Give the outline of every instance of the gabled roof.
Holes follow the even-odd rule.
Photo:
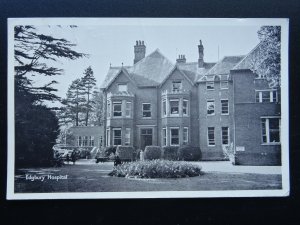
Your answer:
[[[243,56],[226,56],[222,59],[205,74],[208,75],[224,75],[229,74],[231,69],[245,57]]]
[[[182,71],[194,82],[196,82],[200,77],[204,76],[207,71],[216,64],[214,63],[204,63],[203,68],[199,68],[198,66],[198,62],[191,62],[187,63],[179,63],[177,64],[178,68]]]
[[[206,72],[204,76],[200,77],[198,80],[198,82],[211,80],[211,81],[215,80],[215,79],[217,75],[218,79],[224,79],[222,75],[227,75],[227,80],[231,69],[245,57],[243,56],[225,56],[210,69]]]
[[[244,57],[237,65],[232,68],[232,70],[237,70],[252,69],[253,65],[253,60],[261,54],[261,47],[262,43],[260,42],[255,48],[251,50],[249,54]]]
[[[161,83],[169,73],[170,73],[174,66],[165,56],[161,54],[161,52],[157,49],[149,55],[135,64],[135,65],[128,70],[129,73],[136,76],[137,75],[152,81],[151,83],[156,85]]]
[[[107,74],[105,79],[100,87],[102,89],[107,88],[120,73],[122,69],[122,68],[127,69],[131,67],[110,67]]]

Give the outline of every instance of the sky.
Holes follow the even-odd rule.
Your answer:
[[[55,86],[58,90],[57,95],[64,98],[68,88],[72,81],[83,76],[84,71],[89,65],[93,69],[98,88],[103,81],[110,65],[115,66],[132,66],[134,57],[134,47],[136,40],[143,40],[146,46],[146,56],[157,49],[170,60],[175,63],[179,54],[184,54],[188,62],[196,62],[198,59],[198,46],[200,38],[204,47],[204,62],[215,62],[221,59],[225,56],[238,55],[245,55],[251,51],[259,42],[257,32],[262,24],[251,23],[246,25],[237,21],[229,21],[224,23],[221,19],[213,23],[200,20],[194,20],[190,23],[181,19],[167,20],[158,20],[150,21],[146,19],[132,19],[128,21],[117,19],[110,19],[109,22],[101,22],[85,20],[84,23],[68,23],[71,25],[75,24],[78,28],[71,28],[65,25],[60,26],[50,25],[36,25],[37,31],[44,34],[48,34],[57,37],[65,38],[76,45],[75,50],[89,55],[88,56],[77,60],[71,60],[59,59],[57,63],[50,62],[55,66],[64,70],[63,75],[54,78],[60,83]],[[34,78],[37,83],[44,83],[48,81],[46,77]]]

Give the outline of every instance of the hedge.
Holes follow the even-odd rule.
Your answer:
[[[130,160],[129,161],[133,160],[134,154],[133,156],[135,149],[133,147],[129,146],[117,146],[116,153],[116,155],[118,155],[122,161],[126,161]]]
[[[160,159],[162,154],[161,147],[159,146],[146,146],[144,154],[144,158],[145,160],[149,160]]]
[[[178,156],[179,160],[190,161],[199,161],[201,158],[201,151],[199,147],[185,146],[183,146],[178,149]]]
[[[162,148],[163,155],[163,159],[170,160],[178,160],[178,151],[179,147],[177,146],[166,146]]]

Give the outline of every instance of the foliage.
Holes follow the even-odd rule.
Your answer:
[[[144,159],[147,160],[160,159],[162,154],[161,147],[159,146],[146,146],[144,153]]]
[[[113,170],[109,175],[113,176],[122,177],[151,178],[179,178],[199,176],[201,175],[201,168],[200,166],[185,162],[179,162],[164,160],[152,160],[150,161],[138,161],[134,162],[124,163],[122,165],[116,166]]]
[[[111,156],[109,155],[114,154],[115,156],[116,152],[117,146],[108,146],[110,147],[106,147],[105,151],[105,155],[107,156]]]
[[[65,58],[75,60],[85,55],[72,50],[75,45],[64,39],[55,38],[51,36],[38,33],[35,27],[31,26],[15,26],[14,31],[14,54],[15,64],[14,68],[15,74],[15,145],[16,167],[23,166],[48,165],[53,158],[53,153],[52,148],[58,135],[58,121],[56,117],[50,109],[43,105],[44,101],[54,101],[60,99],[55,93],[57,90],[52,85],[58,83],[54,80],[42,86],[38,85],[31,80],[31,77],[36,76],[50,77],[63,74],[61,69],[51,66],[50,62],[54,62],[61,58]]]
[[[96,80],[93,74],[93,71],[91,67],[90,66],[85,70],[84,74],[84,77],[82,78],[83,94],[86,95],[85,108],[85,114],[86,112],[85,121],[85,126],[88,126],[89,120],[89,114],[92,108],[93,103],[94,103],[91,97],[92,94],[96,85]]]
[[[125,160],[133,160],[134,152],[135,151],[133,147],[129,146],[117,146],[116,153],[122,161]]]
[[[180,160],[191,161],[199,161],[201,158],[201,151],[199,147],[185,146],[183,146],[178,149],[178,156]]]
[[[163,155],[163,159],[170,160],[178,160],[178,151],[179,147],[177,146],[166,146],[162,148]]]
[[[102,91],[95,89],[92,96],[92,109],[90,115],[90,123],[94,125],[95,126],[102,126],[103,124],[104,117],[103,106],[103,95]]]
[[[33,105],[29,102],[23,101],[16,105],[15,130],[15,153],[16,167],[39,166],[50,165],[53,158],[53,152],[52,148],[55,143],[59,130],[58,121],[54,113],[44,106],[40,105]],[[16,95],[16,99],[18,99],[18,95]]]
[[[71,84],[68,89],[65,99],[62,99],[61,104],[62,102],[63,106],[59,112],[58,114],[61,124],[65,125],[67,124],[71,124],[76,126],[83,125],[80,123],[84,120],[80,117],[80,113],[84,112],[84,107],[85,99],[83,95],[83,85],[81,79],[75,79]]]
[[[231,144],[227,146],[223,146],[223,152],[225,161],[226,160],[228,160],[234,164],[235,164],[235,153],[233,143],[231,143]]]
[[[261,77],[266,79],[269,83],[270,87],[274,88],[276,87],[280,87],[281,83],[281,76],[280,72],[281,68],[281,26],[262,26],[258,32],[258,36],[260,40],[259,53],[255,57],[253,65],[253,71]]]
[[[15,26],[14,33],[14,38],[15,78],[16,89],[23,90],[31,94],[34,102],[41,102],[44,100],[49,100],[51,101],[59,99],[54,93],[57,90],[51,86],[57,83],[54,79],[49,83],[42,86],[33,86],[33,82],[28,76],[53,76],[62,74],[62,69],[56,68],[47,64],[49,61],[57,61],[58,58],[66,58],[74,60],[84,56],[84,54],[71,50],[75,45],[64,39],[57,38],[47,35],[37,33],[36,28],[32,26]]]

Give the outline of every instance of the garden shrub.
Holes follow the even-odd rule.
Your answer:
[[[161,153],[161,147],[159,146],[146,146],[144,153],[144,158],[145,160],[149,160],[160,159],[162,154]]]
[[[163,155],[163,159],[170,160],[178,160],[178,148],[180,147],[176,146],[166,146],[162,148]]]
[[[114,167],[113,171],[108,174],[112,176],[123,177],[148,178],[178,178],[191,177],[198,176],[202,174],[201,170],[201,166],[186,162],[173,161],[165,160],[152,160],[150,161],[138,161],[126,163]]]
[[[183,146],[178,149],[178,156],[179,160],[190,161],[199,161],[201,158],[201,151],[199,147],[185,146]]]
[[[110,156],[113,152],[114,155],[116,152],[117,146],[108,146],[110,147],[106,147],[105,152],[106,156]]]
[[[116,153],[122,161],[129,161],[133,160],[133,155],[135,150],[134,149],[132,146],[117,146]]]

